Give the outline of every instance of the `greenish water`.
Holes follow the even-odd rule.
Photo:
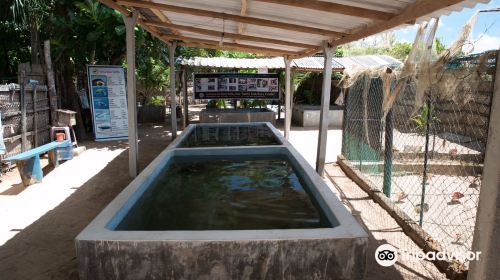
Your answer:
[[[198,126],[180,143],[180,147],[205,147],[228,146],[245,146],[268,145],[277,145],[281,144],[270,129],[266,125],[244,126],[239,126],[236,125],[232,126]]]
[[[245,155],[245,159],[230,157],[205,158],[175,157],[156,181],[136,203],[115,230],[234,230],[257,229],[291,229],[331,227],[330,223],[317,209],[304,189],[302,182],[286,159],[278,156],[249,158]]]

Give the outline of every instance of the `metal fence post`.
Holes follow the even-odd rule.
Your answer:
[[[425,195],[427,180],[428,159],[429,145],[430,128],[431,114],[431,96],[432,88],[430,88],[428,92],[427,108],[426,125],[425,143],[424,162],[423,176],[421,197],[420,210],[419,225],[422,226],[423,224],[423,214],[425,210],[424,204],[425,202]]]
[[[391,193],[392,166],[393,154],[393,109],[391,108],[388,112],[386,116],[385,122],[385,147],[384,170],[383,189],[383,193],[388,197],[390,197]]]

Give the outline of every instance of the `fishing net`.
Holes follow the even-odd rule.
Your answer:
[[[360,67],[347,69],[342,80],[345,94],[344,99],[345,104],[342,155],[375,186],[386,195],[415,222],[419,223],[445,250],[464,253],[471,249],[482,178],[482,172],[487,140],[494,80],[498,55],[498,50],[473,54],[477,43],[472,38],[472,33],[480,12],[476,12],[466,23],[451,46],[438,54],[434,43],[439,20],[433,19],[419,25],[411,50],[404,62],[395,67],[364,68]],[[467,269],[468,261],[455,262],[459,269]]]

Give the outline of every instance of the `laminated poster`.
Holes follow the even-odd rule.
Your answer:
[[[194,73],[194,91],[195,99],[264,99],[268,100],[279,99],[279,78],[278,74],[259,74],[237,73]]]
[[[123,67],[119,66],[88,65],[89,93],[91,100],[90,104],[92,112],[95,140],[98,141],[128,139],[128,117],[126,89],[125,72]]]

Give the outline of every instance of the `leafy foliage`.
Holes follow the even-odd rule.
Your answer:
[[[435,111],[435,107],[431,105],[430,108],[427,103],[424,103],[424,104],[417,115],[412,118],[413,121],[416,125],[416,130],[418,134],[424,135],[426,134],[428,117],[429,119],[429,124],[435,124],[439,122],[439,120]]]
[[[393,57],[402,61],[406,60],[407,57],[411,50],[412,46],[412,44],[408,42],[397,42],[388,50],[388,54]]]
[[[221,99],[212,99],[214,100],[210,100],[207,105],[207,108],[220,108],[218,109],[226,108],[226,105],[225,100]]]
[[[7,21],[0,21],[0,40],[2,43],[0,47],[0,83],[8,83],[17,81],[17,66],[20,62],[29,61],[30,57],[30,47],[29,32],[23,32],[17,24]]]
[[[446,50],[446,48],[444,44],[442,44],[439,38],[436,38],[435,40],[435,44],[436,52],[438,55],[442,53],[442,52]]]
[[[87,64],[117,64],[122,63],[125,51],[125,42],[124,25],[121,15],[117,12],[104,6],[96,1],[80,1],[58,0],[54,9],[54,13],[50,18],[50,26],[46,26],[51,35],[51,42],[53,45],[54,57],[60,57],[71,58],[74,64],[77,69],[84,69]]]

